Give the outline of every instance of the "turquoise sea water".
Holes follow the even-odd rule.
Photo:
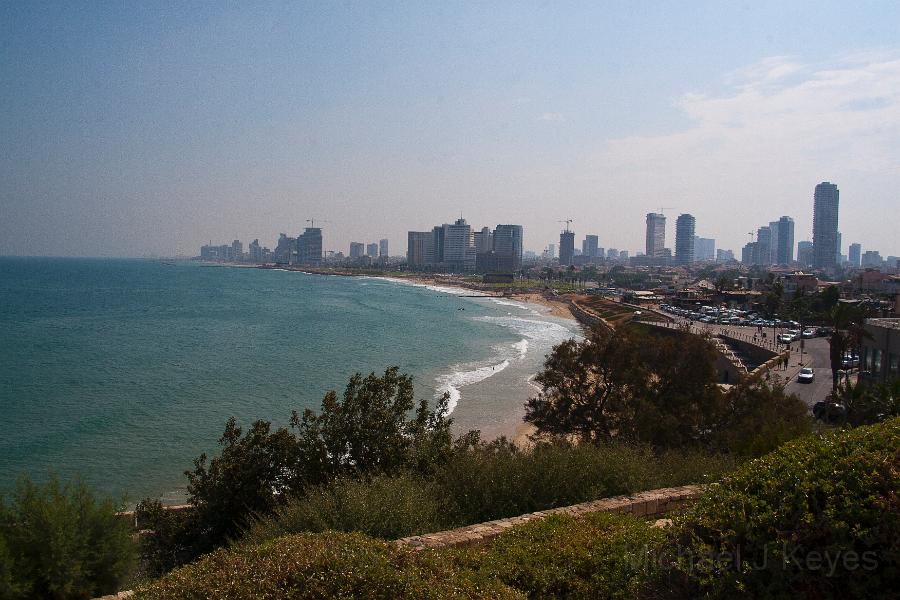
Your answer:
[[[282,271],[218,267],[186,262],[173,265],[147,260],[0,258],[0,490],[9,489],[20,472],[42,480],[51,469],[66,479],[78,474],[99,491],[133,500],[148,496],[177,499],[185,486],[182,473],[201,452],[214,453],[226,419],[233,414],[242,425],[261,418],[285,425],[292,409],[317,408],[326,390],[342,389],[351,373],[379,371],[392,364],[415,376],[417,396],[428,399],[450,390],[459,429],[482,428],[487,435],[512,434],[521,416],[523,402],[533,391],[528,382],[551,346],[574,333],[573,323],[545,316],[537,307],[497,299],[463,298],[450,291],[369,278],[329,277]]]

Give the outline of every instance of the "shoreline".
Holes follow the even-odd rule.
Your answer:
[[[485,289],[485,285],[461,280],[458,276],[448,275],[428,275],[420,273],[408,275],[403,273],[389,274],[382,271],[367,272],[363,271],[358,272],[338,269],[334,270],[328,270],[317,268],[297,268],[293,266],[255,265],[254,268],[289,271],[320,275],[350,277],[367,277],[402,283],[407,283],[419,285],[451,288],[475,292],[480,296],[495,298],[503,298],[526,303],[537,304],[549,310],[549,314],[556,317],[576,321],[576,317],[571,310],[568,301],[558,296],[554,298],[547,293],[536,290],[520,291],[512,290],[499,293],[495,290]],[[230,263],[217,263],[226,266],[244,266]]]
[[[494,299],[502,299],[519,303],[546,316],[563,319],[583,330],[583,326],[571,310],[569,301],[563,297],[554,297],[546,292],[535,290],[520,291],[506,290],[502,293],[489,289],[480,284],[462,280],[459,277],[421,274],[391,274],[383,272],[357,272],[346,270],[328,270],[269,265],[255,267],[264,269],[288,271],[319,275],[378,279],[403,285],[436,288],[432,290],[440,293],[439,287],[464,292],[472,292],[471,296],[459,295],[463,297]],[[515,413],[514,424],[510,430],[498,432],[489,439],[494,439],[504,436],[520,448],[525,449],[534,445],[530,438],[536,428],[522,420],[522,415],[518,409]],[[221,266],[232,266],[226,263]],[[532,377],[537,373],[530,373]]]

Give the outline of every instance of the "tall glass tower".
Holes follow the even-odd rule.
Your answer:
[[[836,265],[838,253],[838,224],[839,190],[836,184],[828,182],[822,182],[815,187],[814,198],[813,231],[813,267],[827,269],[832,268]]]

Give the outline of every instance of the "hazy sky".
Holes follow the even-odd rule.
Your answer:
[[[785,214],[796,218],[796,240],[810,239],[813,187],[827,179],[841,189],[840,228],[845,242],[900,256],[900,6],[899,2],[713,2],[457,3],[453,2],[157,3],[147,1],[54,3],[29,0],[0,2],[0,254],[111,256],[198,254],[200,243],[258,239],[271,248],[279,231],[295,235],[310,217],[325,220],[325,247],[346,252],[349,242],[390,238],[393,254],[405,253],[406,231],[427,229],[463,214],[472,225],[524,224],[526,249],[558,242],[559,220],[572,217],[577,240],[598,233],[601,245],[634,251],[644,247],[644,214],[663,206],[668,217],[667,245],[674,245],[674,218],[683,211],[696,215],[698,233],[738,252],[749,232]]]

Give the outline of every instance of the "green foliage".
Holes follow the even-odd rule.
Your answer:
[[[676,522],[679,552],[671,559],[663,588],[678,589],[687,597],[868,598],[895,597],[900,569],[900,504],[897,493],[900,488],[900,418],[882,424],[803,438],[786,444],[774,452],[749,463],[721,483],[709,487],[699,502]]]
[[[785,394],[783,386],[771,385],[761,381],[734,386],[725,395],[723,410],[715,435],[717,447],[747,458],[762,456],[788,441],[809,434],[812,429],[812,421],[808,414],[807,406],[795,396]]]
[[[205,454],[194,460],[194,471],[187,471],[189,499],[193,509],[182,516],[169,515],[150,499],[142,502],[137,513],[142,526],[152,531],[142,544],[149,564],[154,572],[160,572],[218,547],[235,538],[248,526],[250,519],[271,514],[289,498],[303,494],[307,488],[325,485],[337,479],[361,478],[405,472],[428,473],[444,463],[452,450],[451,421],[447,416],[447,395],[432,412],[424,400],[415,407],[412,378],[391,367],[380,377],[372,373],[366,377],[356,374],[351,378],[340,401],[333,390],[324,397],[320,414],[307,409],[302,416],[295,413],[291,421],[297,433],[281,428],[273,431],[270,422],[256,421],[245,434],[232,417],[228,422],[220,442],[221,454],[208,461]]]
[[[428,552],[417,554],[405,549],[393,547],[358,534],[331,533],[321,535],[300,535],[283,537],[268,543],[217,551],[188,566],[176,570],[151,585],[137,591],[137,600],[171,599],[224,600],[253,598],[257,600],[343,598],[388,599],[521,598],[522,596],[493,580],[482,577],[472,571],[457,568],[449,561],[439,559]]]
[[[595,444],[621,439],[650,444],[656,448],[679,448],[691,446],[736,452],[743,456],[757,456],[770,450],[786,440],[810,431],[805,406],[795,397],[785,395],[783,389],[755,382],[745,382],[724,393],[719,388],[714,367],[715,353],[707,339],[693,335],[652,337],[630,329],[611,332],[597,328],[583,342],[569,340],[555,347],[535,381],[543,387],[541,393],[527,402],[525,420],[535,425],[541,435],[574,437]]]
[[[398,367],[390,367],[381,378],[373,373],[364,378],[358,373],[349,380],[341,403],[333,391],[325,395],[319,415],[308,409],[301,415],[294,413],[291,423],[297,428],[303,479],[305,483],[319,484],[341,476],[355,476],[396,472],[410,467],[425,471],[442,460],[449,452],[452,440],[449,429],[452,422],[446,417],[448,396],[442,398],[435,411],[429,411],[426,400],[421,401],[412,420],[407,418],[415,406],[412,377],[398,373]]]
[[[487,547],[458,552],[456,561],[488,578],[494,578],[532,598],[611,599],[631,599],[637,597],[656,566],[652,559],[666,539],[663,530],[651,527],[651,523],[635,517],[602,513],[594,513],[579,518],[557,515],[512,529]]]
[[[870,383],[860,382],[856,384],[848,381],[838,387],[838,390],[831,395],[831,399],[841,405],[844,409],[830,414],[826,412],[821,416],[833,423],[855,427],[862,425],[872,424],[900,416],[900,379],[895,379],[886,383]]]
[[[252,523],[239,543],[257,543],[289,534],[304,532],[320,532],[330,530],[349,532],[359,531],[371,536],[386,539],[394,539],[420,533],[441,530],[449,523],[442,508],[443,501],[438,488],[433,482],[414,474],[376,476],[370,480],[362,480],[345,478],[309,489],[301,497],[293,499],[270,515],[259,516]]]
[[[54,476],[45,485],[38,485],[25,478],[20,479],[10,503],[0,505],[0,598],[30,598],[73,599],[88,598],[116,591],[119,583],[133,567],[135,551],[126,522],[115,516],[115,507],[110,500],[97,500],[84,483],[77,482],[61,486]]]
[[[735,466],[729,456],[693,450],[680,450],[654,454],[648,446],[540,444],[530,450],[521,450],[501,439],[490,443],[479,442],[470,436],[443,467],[427,478],[413,474],[376,477],[368,481],[346,479],[310,490],[302,496],[290,501],[273,515],[256,518],[242,541],[260,542],[284,534],[326,530],[359,531],[377,537],[390,539],[440,530],[642,490],[715,480]]]
[[[219,442],[222,447],[221,454],[207,463],[205,453],[194,461],[195,470],[186,472],[190,502],[193,506],[191,527],[197,552],[205,552],[237,534],[246,524],[246,520],[252,513],[270,513],[298,477],[299,453],[295,439],[290,432],[282,428],[272,432],[270,422],[256,421],[244,436],[232,417],[226,424],[225,431]]]

